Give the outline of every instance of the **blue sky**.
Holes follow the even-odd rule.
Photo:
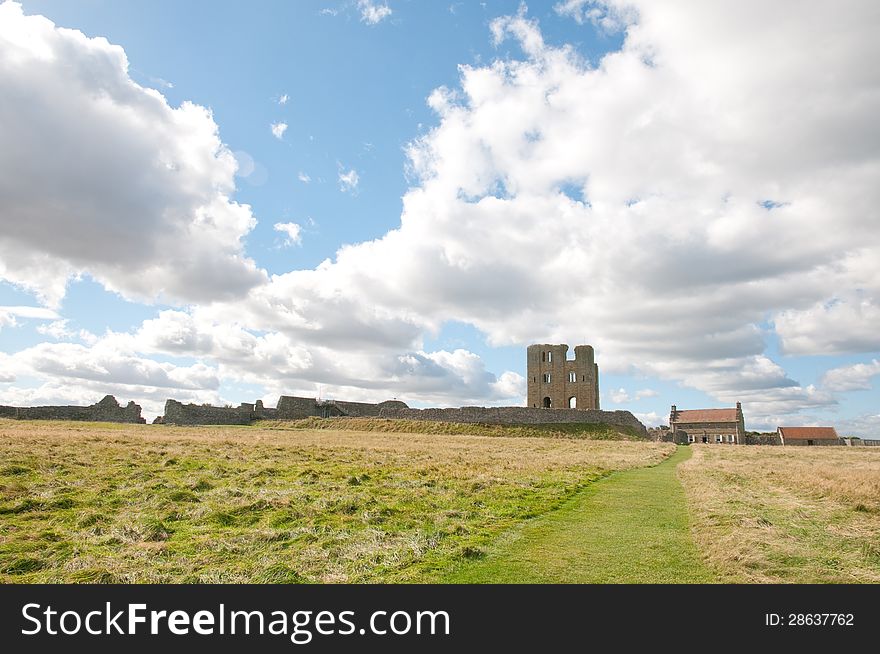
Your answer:
[[[90,403],[106,392],[141,403],[149,415],[160,413],[164,398],[232,403],[293,393],[371,400],[399,397],[413,405],[524,404],[525,346],[532,342],[592,343],[597,351],[603,408],[631,410],[649,424],[664,422],[671,404],[689,408],[743,404],[749,429],[774,429],[777,424],[833,424],[845,433],[878,433],[880,247],[875,176],[880,159],[875,131],[877,72],[863,71],[878,49],[867,30],[871,3],[858,4],[850,16],[829,16],[817,9],[702,3],[689,7],[636,2],[266,2],[262,3],[50,1],[0,4],[0,81],[9,92],[0,100],[0,227],[0,404]],[[830,53],[819,62],[794,55],[808,45]]]

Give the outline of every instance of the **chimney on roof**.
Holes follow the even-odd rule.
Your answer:
[[[742,409],[741,402],[737,401],[739,402],[736,402],[736,406],[737,410],[741,410]]]

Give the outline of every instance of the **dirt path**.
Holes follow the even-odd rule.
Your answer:
[[[444,581],[459,583],[705,583],[716,580],[700,559],[690,537],[684,492],[675,474],[676,465],[691,456],[690,448],[680,447],[671,457],[657,466],[615,473],[595,483],[558,510],[529,522],[504,536],[485,558],[465,564],[454,570]]]

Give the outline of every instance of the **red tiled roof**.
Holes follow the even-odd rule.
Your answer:
[[[726,408],[723,409],[677,410],[676,415],[675,422],[680,423],[723,422],[737,422],[737,410],[734,408]]]
[[[782,438],[786,440],[803,440],[812,439],[816,440],[829,439],[838,439],[838,435],[833,427],[779,427],[779,430],[782,434]]]

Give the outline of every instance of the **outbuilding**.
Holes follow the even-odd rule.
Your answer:
[[[798,445],[802,446],[825,445],[844,445],[844,441],[839,437],[836,431],[833,427],[778,427],[778,433],[782,445]]]

